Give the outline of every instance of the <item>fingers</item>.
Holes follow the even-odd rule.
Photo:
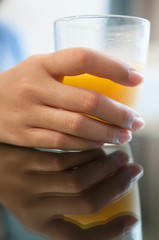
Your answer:
[[[65,49],[46,56],[44,58],[44,65],[47,70],[51,74],[55,76],[69,76],[82,74],[87,73],[104,78],[107,78],[112,80],[123,85],[130,86],[134,86],[142,82],[142,76],[136,72],[134,68],[128,64],[120,60],[105,54],[92,49],[84,48],[72,48],[68,49]]]
[[[98,240],[100,234],[100,240],[104,240],[106,239],[111,240],[116,239],[120,237],[125,236],[132,228],[136,226],[136,225],[139,221],[135,216],[131,215],[124,215],[113,219],[106,224],[87,229],[85,232],[86,237],[88,237],[84,239]],[[92,239],[91,237],[92,235]]]
[[[108,223],[86,229],[82,229],[73,223],[65,221],[62,219],[56,219],[51,221],[44,227],[44,231],[46,235],[54,238],[58,240],[63,240],[61,239],[70,240],[89,240],[87,239],[94,240],[99,240],[99,236],[100,236],[100,240],[105,240],[105,239],[109,240],[116,239],[123,236],[131,230],[138,222],[139,221],[135,216],[131,215],[125,215],[116,218],[108,222]]]
[[[77,113],[64,110],[46,107],[39,107],[39,110],[40,114],[35,114],[34,118],[30,119],[32,126],[33,126],[44,129],[48,129],[69,135],[75,136],[79,138],[91,141],[104,143],[104,142],[117,144],[121,144],[131,139],[131,134],[127,131],[118,127],[95,120],[88,117],[84,115]]]
[[[126,63],[102,53],[94,50],[83,48],[72,48],[63,50],[50,54],[34,56],[28,59],[14,68],[2,74],[2,89],[1,93],[3,99],[1,109],[2,116],[0,120],[1,129],[0,134],[0,141],[22,146],[33,147],[83,150],[97,148],[104,142],[119,144],[129,141],[131,137],[127,130],[134,131],[142,127],[144,122],[135,111],[97,92],[67,85],[60,83],[63,77],[67,75],[78,75],[83,73],[87,73],[101,77],[110,79],[115,82],[128,86],[135,86],[142,82],[142,78],[131,66]],[[107,123],[105,125],[89,118],[83,115],[88,115],[102,120]],[[64,111],[59,111],[60,107]]]
[[[50,152],[45,152],[37,150],[30,150],[30,154],[29,155],[29,150],[28,148],[25,155],[26,157],[25,165],[23,161],[23,166],[25,170],[28,174],[31,173],[41,173],[45,174],[50,173],[56,172],[54,173],[65,171],[63,170],[73,169],[82,166],[82,165],[97,159],[100,158],[105,157],[105,154],[102,149],[93,150],[89,151],[75,152],[67,153],[59,153],[61,154]],[[18,160],[18,164],[21,160],[22,163],[21,158],[19,162]],[[15,166],[15,161],[14,164]],[[17,169],[17,164],[16,167]]]
[[[1,161],[1,166],[3,170],[3,172],[6,172],[5,176],[22,176],[22,173],[28,173],[32,172],[43,173],[59,172],[70,169],[76,168],[83,165],[96,159],[102,158],[106,158],[106,156],[105,152],[101,149],[87,151],[66,153],[61,153],[61,154],[50,152],[45,152],[33,149],[25,148],[21,147],[21,148],[14,146],[10,145],[0,144],[0,148],[1,156],[2,159],[5,159],[5,161]]]
[[[129,164],[129,165],[124,167],[115,174],[109,179],[107,179],[100,184],[99,184],[97,189],[95,193],[93,189],[92,188],[86,198],[86,205],[88,208],[90,202],[89,198],[93,198],[93,201],[89,210],[93,212],[96,211],[104,206],[108,205],[108,204],[118,200],[122,197],[126,195],[132,188],[133,187],[135,182],[140,179],[143,174],[143,168],[138,165],[133,164]],[[96,196],[100,196],[100,203],[98,197]],[[106,189],[110,189],[107,192]]]
[[[137,179],[141,177],[143,170],[137,165],[132,164],[132,165],[123,168],[117,173],[111,177],[102,181],[86,191],[79,194],[58,194],[47,196],[43,196],[35,198],[32,202],[32,206],[33,207],[35,215],[38,211],[38,216],[40,215],[49,218],[52,216],[59,216],[64,215],[70,218],[72,214],[86,214],[93,213],[112,202],[120,198],[128,192],[131,188]],[[76,219],[74,215],[72,219]],[[39,211],[40,208],[40,213]],[[78,216],[77,218],[78,221]]]
[[[34,188],[31,187],[31,191],[36,195],[42,195],[40,196],[49,195],[54,195],[58,193],[80,193],[90,188],[94,185],[111,175],[118,170],[127,164],[129,159],[128,155],[123,152],[119,151],[111,154],[107,157],[104,153],[96,155],[96,159],[93,160],[75,169],[71,169],[63,172],[56,173],[52,173],[48,174],[48,173],[44,171],[39,173],[37,171],[32,173],[33,172],[28,172],[25,176],[29,186],[34,186]]]
[[[91,141],[77,137],[66,134],[59,132],[51,130],[38,128],[29,128],[25,134],[25,135],[24,139],[19,142],[17,140],[17,144],[19,145],[23,145],[22,144],[28,147],[44,148],[49,149],[53,149],[74,150],[84,150],[93,149],[101,147],[102,144],[97,142]]]
[[[127,129],[131,131],[135,131],[140,128],[144,125],[143,121],[135,110],[103,95],[97,92],[89,90],[71,86],[65,85],[60,83],[56,83],[52,85],[52,89],[49,84],[48,87],[43,89],[41,93],[41,99],[45,105],[52,107],[51,109],[37,108],[33,111],[37,112],[35,120],[36,122],[43,121],[39,116],[46,117],[50,120],[54,118],[57,120],[58,119],[57,124],[61,120],[68,116],[68,119],[66,119],[67,124],[69,118],[71,119],[75,116],[74,122],[78,121],[78,116],[70,113],[71,112],[85,113],[86,114],[110,123],[119,127]],[[66,112],[52,109],[53,107],[58,108],[64,109],[69,111],[69,116]],[[43,109],[45,111],[42,113]]]

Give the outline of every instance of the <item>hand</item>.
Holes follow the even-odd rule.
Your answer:
[[[77,223],[78,217],[70,214],[87,214],[87,219],[94,227],[99,221],[104,224],[108,221],[107,217],[103,219],[98,219],[94,222],[91,214],[115,201],[119,200],[123,196],[128,193],[142,172],[141,168],[137,165],[133,164],[128,164],[129,160],[129,156],[124,151],[117,151],[107,155],[102,149],[82,152],[78,153],[60,153],[62,154],[42,152],[32,149],[21,148],[4,145],[0,145],[0,202],[10,211],[29,229],[35,232],[39,232],[48,236],[60,238],[64,231],[69,237],[73,228],[79,233],[82,226],[81,222]],[[128,226],[130,222],[126,223],[127,217],[119,219],[123,225],[119,225],[121,229],[113,232],[112,234],[118,233],[123,230],[124,226]],[[106,226],[93,228],[93,231],[98,233],[104,227],[103,237],[110,231]],[[92,233],[89,231],[81,231],[84,239],[90,239],[85,237]],[[71,220],[74,224],[65,221],[66,218]],[[117,224],[112,222],[112,226]],[[122,214],[128,214],[123,211]],[[63,232],[59,229],[63,228]],[[76,218],[76,223],[73,222]],[[83,239],[77,237],[77,239]]]
[[[131,231],[133,231],[134,227],[137,227],[140,223],[139,219],[138,219],[134,216],[125,212],[122,216],[117,215],[112,218],[114,219],[109,219],[105,224],[94,226],[87,229],[81,229],[80,227],[73,223],[69,222],[67,222],[61,219],[57,219],[47,224],[46,229],[47,236],[49,236],[51,240],[52,239],[59,240],[90,240],[99,240],[99,236],[100,236],[100,240],[110,240],[121,239]]]
[[[51,54],[39,55],[33,56],[6,72],[0,74],[0,111],[1,115],[0,122],[0,141],[2,142],[30,147],[34,147],[64,149],[80,149],[82,150],[96,148],[106,143],[121,144],[130,140],[131,136],[129,131],[135,131],[143,126],[143,121],[134,110],[107,97],[97,92],[89,90],[62,84],[62,80],[64,76],[76,75],[87,73],[104,78],[108,78],[115,82],[132,87],[137,85],[142,82],[142,77],[130,65],[99,52],[90,49],[80,48],[74,48],[58,51]],[[107,122],[107,124],[90,118],[85,115],[89,115]]]

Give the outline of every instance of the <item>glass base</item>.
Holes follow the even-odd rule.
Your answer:
[[[67,150],[57,149],[53,149],[39,148],[34,148],[37,150],[48,152],[62,153],[71,152],[81,152],[85,150]]]

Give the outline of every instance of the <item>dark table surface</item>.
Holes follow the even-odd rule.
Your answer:
[[[81,152],[69,152],[65,153],[45,152],[33,149],[28,149],[2,144],[0,144],[0,200],[1,204],[0,211],[0,240],[39,240],[43,239],[64,240],[110,240],[114,239],[155,240],[159,239],[159,210],[158,206],[159,200],[159,183],[158,179],[159,169],[158,152],[159,154],[158,139],[141,135],[136,135],[131,143],[118,147],[107,147],[96,150]],[[135,167],[132,162],[138,163],[144,167],[144,176],[139,180],[139,184],[131,181],[130,174],[135,171]]]

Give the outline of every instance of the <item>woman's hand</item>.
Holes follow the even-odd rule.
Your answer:
[[[33,56],[6,72],[0,74],[0,115],[0,141],[12,144],[30,147],[52,148],[61,149],[83,149],[81,150],[96,148],[105,143],[121,144],[130,140],[131,136],[130,131],[134,131],[142,127],[144,122],[134,110],[103,95],[94,91],[66,85],[62,83],[63,76],[77,75],[87,73],[104,78],[108,78],[115,82],[128,86],[136,86],[142,82],[142,77],[130,65],[94,50],[83,48],[73,48],[59,51],[51,54],[37,55]],[[90,118],[85,115],[90,115],[110,123],[111,124],[104,123]]]

